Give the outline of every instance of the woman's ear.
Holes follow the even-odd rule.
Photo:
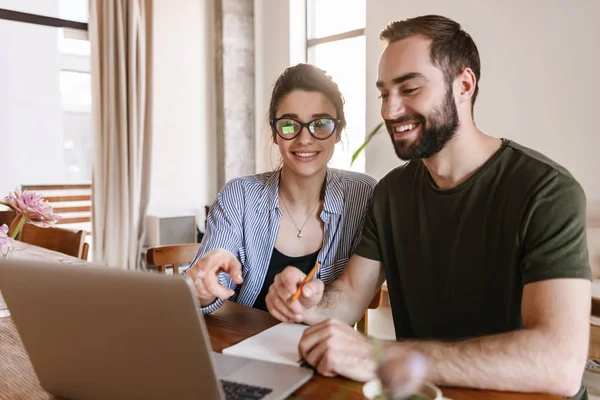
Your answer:
[[[341,134],[342,134],[341,130],[337,130],[336,133],[336,138],[335,142],[336,144],[340,142],[341,140]]]

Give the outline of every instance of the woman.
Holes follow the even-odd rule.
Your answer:
[[[215,312],[226,299],[267,311],[265,297],[276,275],[288,266],[294,266],[308,274],[318,260],[321,264],[315,276],[327,283],[333,281],[341,274],[360,239],[367,203],[376,182],[370,175],[327,168],[346,123],[342,96],[336,84],[321,70],[309,64],[299,64],[285,70],[275,83],[270,104],[269,115],[273,142],[278,146],[282,161],[281,167],[275,171],[231,180],[221,190],[208,215],[206,232],[197,255],[186,273],[194,282],[203,313]]]

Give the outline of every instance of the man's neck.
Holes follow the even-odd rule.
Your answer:
[[[438,188],[445,190],[450,189],[458,185],[467,179],[481,167],[501,147],[502,141],[496,138],[487,135],[482,132],[474,125],[472,121],[468,121],[471,123],[461,125],[454,138],[436,155],[423,161],[431,176]]]
[[[279,193],[284,199],[287,205],[294,208],[305,209],[308,213],[314,206],[315,202],[320,199],[321,191],[326,177],[327,169],[325,168],[310,177],[302,177],[289,170],[284,167],[281,172],[279,187]]]

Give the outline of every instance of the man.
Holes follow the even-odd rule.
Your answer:
[[[305,322],[310,325],[299,345],[300,354],[324,376],[342,375],[362,382],[375,376],[378,369],[368,340],[352,328],[386,278],[398,342],[388,342],[386,352],[402,360],[402,355],[415,352],[427,358],[427,380],[442,385],[526,392],[548,392],[562,396],[586,397],[581,381],[588,348],[591,276],[585,234],[585,197],[582,188],[564,168],[543,155],[511,141],[490,136],[477,129],[472,116],[478,89],[480,62],[477,47],[469,35],[455,22],[442,16],[425,16],[392,23],[380,34],[386,45],[379,63],[377,86],[381,95],[381,111],[397,155],[408,162],[383,177],[374,192],[366,218],[363,240],[342,276],[326,288],[318,278],[304,285],[299,300],[290,300],[305,275],[291,266],[277,276],[265,301],[272,315],[283,321]],[[505,116],[498,117],[500,127]]]

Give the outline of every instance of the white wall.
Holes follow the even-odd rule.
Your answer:
[[[268,122],[268,110],[273,84],[282,71],[290,65],[290,5],[289,0],[254,0],[255,50],[255,100],[256,110],[255,115],[256,149],[256,169],[258,173],[271,170],[277,165],[277,154],[272,144]]]
[[[154,69],[153,138],[151,196],[148,213],[163,215],[195,212],[199,224],[203,227],[204,215],[204,205],[211,205],[216,195],[216,136],[215,93],[214,14],[213,1],[185,0],[171,1],[155,0],[154,5]]]
[[[271,139],[271,131],[268,124],[268,111],[273,85],[279,76],[287,67],[306,61],[305,0],[254,0],[255,46],[255,90],[256,120],[255,129],[257,137],[256,144],[256,169],[258,173],[272,170],[277,167],[279,160],[279,154]]]
[[[59,183],[65,181],[64,147],[62,117],[60,102],[59,71],[58,29],[54,28],[3,20],[0,20],[0,78],[0,146],[3,150],[0,157],[0,198],[4,196],[18,184]],[[57,0],[29,0],[26,4],[19,0],[0,0],[0,8],[17,9],[27,12],[33,12],[57,15]]]
[[[481,129],[492,136],[508,138],[540,151],[568,168],[584,187],[589,201],[600,201],[600,101],[600,24],[600,0],[578,0],[572,3],[561,0],[508,0],[504,1],[456,0],[401,1],[395,0],[368,0],[367,5],[367,132],[381,121],[377,91],[374,84],[377,78],[377,65],[383,46],[379,40],[379,33],[389,21],[432,13],[444,15],[457,20],[474,39],[479,49],[482,62],[482,72],[479,94],[475,108],[475,119]],[[388,134],[380,134],[368,147],[366,157],[366,171],[378,178],[401,162],[394,153]]]

